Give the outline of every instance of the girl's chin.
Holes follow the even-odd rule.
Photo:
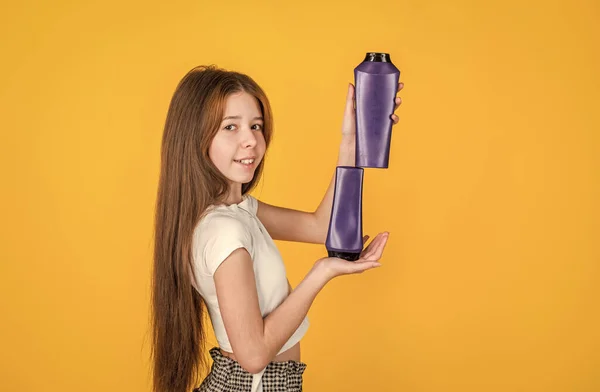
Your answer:
[[[238,176],[240,175],[228,177],[229,181],[233,184],[242,184],[240,185],[246,184],[252,181],[254,177],[253,172],[252,175],[246,176]]]

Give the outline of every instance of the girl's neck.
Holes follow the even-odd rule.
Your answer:
[[[241,184],[232,184],[230,188],[230,190],[225,200],[225,204],[229,205],[242,203],[243,199],[241,189]]]

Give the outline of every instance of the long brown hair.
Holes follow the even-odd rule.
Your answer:
[[[205,336],[204,323],[205,303],[192,285],[192,238],[195,227],[209,205],[223,201],[229,190],[228,180],[214,165],[208,155],[210,145],[219,128],[224,112],[227,97],[233,93],[244,91],[257,98],[264,120],[263,132],[267,148],[271,139],[273,123],[271,109],[266,95],[253,79],[246,75],[221,69],[214,66],[200,66],[189,71],[179,83],[172,98],[168,111],[162,139],[160,174],[156,204],[154,243],[154,265],[152,279],[152,338],[153,392],[186,392],[198,383],[198,377],[207,367],[204,351]],[[242,185],[242,194],[246,194],[256,186],[264,165],[264,158],[257,168],[251,182]]]

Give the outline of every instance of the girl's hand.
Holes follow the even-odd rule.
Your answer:
[[[348,88],[347,97],[342,127],[342,133],[343,137],[355,137],[356,131],[355,108],[355,90],[354,86],[350,83]],[[395,102],[394,113],[402,103],[401,97],[395,97]],[[396,114],[392,113],[391,118],[393,121],[393,125],[395,125],[399,122],[399,118]],[[404,86],[404,85],[401,81],[398,85],[398,92],[400,92]]]
[[[355,261],[349,261],[333,257],[322,258],[315,263],[315,268],[320,269],[324,275],[327,281],[341,275],[361,273],[366,270],[382,266],[379,262],[387,242],[389,235],[388,231],[377,235],[366,248],[362,251],[359,259]],[[364,236],[363,243],[368,240],[369,236]]]

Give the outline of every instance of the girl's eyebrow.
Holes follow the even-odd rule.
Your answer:
[[[239,116],[230,116],[224,117],[222,121],[224,121],[230,119],[234,119],[238,120],[242,118],[242,117],[238,115]],[[264,120],[262,116],[257,117],[253,118],[253,120]]]

